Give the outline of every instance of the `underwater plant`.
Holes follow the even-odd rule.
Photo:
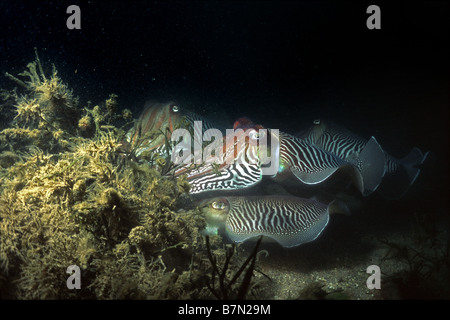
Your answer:
[[[250,292],[257,298],[253,273],[255,269],[257,246],[242,265],[241,253],[223,248],[222,241],[204,242],[201,232],[206,226],[204,214],[197,208],[185,209],[182,204],[190,202],[190,186],[185,175],[174,175],[174,168],[169,158],[171,147],[169,140],[170,131],[162,128],[139,135],[131,150],[123,147],[128,128],[133,122],[131,110],[121,109],[117,95],[112,94],[102,103],[80,107],[80,101],[60,78],[54,65],[51,77],[45,74],[36,49],[36,60],[27,66],[27,70],[17,76],[5,74],[19,86],[10,91],[1,90],[1,111],[11,115],[10,122],[1,125],[0,140],[0,298],[17,299],[210,299],[216,297],[245,297]],[[217,275],[217,264],[206,263],[213,256],[227,257],[227,267],[220,272],[224,282],[232,269],[237,271],[223,292],[208,289],[208,285],[216,286],[207,275]],[[67,287],[67,268],[74,265],[81,269],[81,290],[72,290]],[[157,136],[165,146],[165,154],[149,149],[140,154],[140,161],[136,161],[136,151],[151,138]],[[184,124],[182,117],[175,128]]]
[[[154,287],[156,280],[152,279],[152,286],[141,288],[144,282],[136,280],[133,295],[118,285],[125,279],[131,279],[124,285],[131,286],[133,280],[144,276],[134,270],[154,270],[152,277],[162,278],[154,274],[162,274],[163,255],[167,260],[172,255],[178,255],[180,250],[190,252],[192,246],[199,242],[200,231],[204,226],[203,221],[191,213],[177,213],[176,200],[190,189],[183,179],[172,179],[165,177],[156,169],[144,164],[135,164],[119,168],[120,158],[116,152],[119,145],[119,138],[110,131],[99,135],[94,139],[84,139],[70,145],[71,151],[59,154],[46,154],[41,151],[29,155],[2,172],[0,195],[0,231],[1,241],[0,259],[2,270],[16,284],[15,297],[37,299],[79,297],[65,288],[65,274],[61,270],[75,264],[88,273],[83,279],[87,289],[81,297],[112,298],[150,297],[154,296],[150,289]]]
[[[206,276],[212,267],[204,262],[206,250],[200,231],[205,227],[204,217],[196,209],[184,210],[180,205],[180,199],[189,199],[189,185],[184,176],[175,177],[161,155],[154,156],[155,162],[136,162],[123,152],[122,143],[126,130],[116,126],[116,119],[130,122],[131,112],[126,109],[120,112],[116,94],[111,96],[102,104],[75,110],[78,100],[58,76],[54,66],[51,78],[45,75],[36,50],[36,61],[28,65],[28,70],[18,76],[29,77],[29,82],[7,74],[23,90],[19,97],[16,90],[11,91],[1,108],[14,108],[15,117],[0,133],[0,297],[14,299],[199,299],[212,297],[206,286]],[[66,284],[68,276],[66,269],[72,265],[80,266],[82,286],[80,290],[69,290]],[[216,252],[225,251],[217,247]]]
[[[385,239],[378,239],[388,250],[383,258],[383,262],[392,261],[398,263],[398,271],[386,275],[384,286],[388,290],[382,290],[383,298],[388,299],[446,299],[450,298],[450,292],[448,286],[450,279],[450,239],[447,231],[440,230],[439,225],[446,225],[437,221],[429,214],[415,212],[411,235],[405,238],[401,241],[393,241]],[[450,219],[445,223],[450,224]]]
[[[2,97],[8,101],[8,106],[14,105],[16,114],[9,128],[4,129],[0,133],[1,149],[18,150],[28,149],[32,146],[36,146],[41,149],[54,152],[62,150],[69,145],[68,138],[75,134],[76,126],[73,120],[79,118],[79,100],[60,78],[54,65],[50,76],[45,75],[36,47],[35,49],[35,60],[27,65],[27,70],[15,76],[6,72],[7,77],[15,82],[19,86],[7,94],[4,89]],[[28,82],[19,78],[28,78]]]
[[[261,243],[262,237],[259,237],[251,253],[235,272],[234,275],[231,271],[232,268],[230,263],[236,251],[236,244],[233,244],[226,250],[225,257],[222,267],[219,268],[217,256],[212,254],[209,236],[207,235],[205,238],[207,254],[212,268],[210,278],[206,284],[208,288],[214,296],[216,298],[220,300],[236,299],[239,300],[245,299],[247,294],[251,288],[251,282],[253,274],[256,269],[256,264],[258,253],[258,249]]]

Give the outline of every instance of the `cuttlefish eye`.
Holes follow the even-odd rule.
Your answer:
[[[179,108],[180,109],[177,105],[173,105],[172,107],[172,111],[176,113],[179,112]]]
[[[220,210],[224,210],[226,207],[226,203],[225,205],[224,201],[213,201],[211,205],[213,209]]]

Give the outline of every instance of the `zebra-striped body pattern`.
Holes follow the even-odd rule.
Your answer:
[[[194,168],[187,166],[183,167],[176,171],[177,176],[187,172],[187,180],[191,186],[190,193],[193,194],[207,191],[220,190],[235,190],[250,187],[262,180],[261,162],[259,158],[258,145],[252,142],[253,137],[249,136],[249,132],[257,132],[254,130],[246,131],[242,130],[239,132],[235,132],[223,138],[223,152],[220,164],[212,163],[207,160],[206,163]]]
[[[224,230],[230,239],[235,242],[241,242],[261,235],[272,239],[276,241],[284,247],[291,247],[315,240],[320,234],[326,226],[329,220],[329,213],[328,206],[314,200],[306,199],[290,196],[250,196],[246,197],[235,197],[215,198],[206,201],[203,211],[206,215],[206,219],[209,226]]]
[[[342,159],[347,160],[354,158],[355,154],[359,154],[364,148],[367,142],[368,141],[342,128],[332,125],[327,125],[322,121],[316,120],[313,126],[309,129],[304,138],[307,142],[331,153]]]
[[[235,190],[249,187],[260,181],[262,177],[261,175],[261,171],[258,165],[242,164],[233,164],[224,168],[218,172],[211,171],[205,172],[208,168],[204,168],[200,167],[199,170],[191,172],[188,176],[188,180],[191,186],[190,193],[194,194],[202,192],[218,190]],[[196,177],[193,175],[199,175]]]
[[[347,162],[355,167],[360,173],[362,182],[360,190],[363,195],[367,195],[375,191],[381,183],[386,171],[387,158],[384,151],[373,136],[367,140],[341,127],[331,123],[326,123],[320,120],[316,120],[313,124],[302,137],[311,144]]]
[[[315,173],[332,168],[338,168],[341,166],[346,164],[346,162],[321,149],[316,147],[305,140],[296,137],[285,133],[280,133],[280,158],[283,163],[297,168],[301,171],[307,174]]]

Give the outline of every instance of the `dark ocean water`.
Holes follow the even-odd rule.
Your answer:
[[[448,2],[414,2],[407,1],[377,2],[381,10],[381,30],[368,30],[366,9],[372,2],[276,1],[46,1],[0,0],[0,88],[11,89],[14,85],[3,73],[19,74],[34,57],[34,47],[38,48],[40,57],[45,65],[55,64],[60,76],[83,102],[103,101],[112,93],[118,94],[121,107],[130,109],[137,115],[147,99],[163,100],[174,99],[186,107],[231,127],[236,118],[246,116],[267,127],[295,134],[305,129],[316,117],[329,119],[364,137],[376,136],[381,145],[393,156],[402,157],[415,147],[432,152],[424,169],[407,199],[410,207],[448,215],[449,137],[449,10]],[[67,7],[73,3],[81,8],[81,30],[70,30],[66,27]],[[396,214],[394,204],[391,213]]]

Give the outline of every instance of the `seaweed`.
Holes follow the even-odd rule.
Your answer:
[[[251,294],[258,298],[258,274],[255,278],[258,243],[252,253],[243,263],[233,247],[231,251],[223,248],[221,238],[206,248],[201,231],[206,227],[205,218],[197,208],[186,209],[183,204],[190,204],[189,185],[185,175],[174,175],[175,168],[168,157],[172,146],[169,142],[170,130],[149,133],[165,140],[167,153],[163,155],[148,149],[148,160],[140,154],[140,161],[136,161],[136,151],[148,141],[148,136],[139,138],[137,144],[130,149],[124,148],[127,136],[127,127],[134,122],[128,109],[121,110],[117,95],[111,94],[105,101],[95,104],[89,102],[81,109],[79,100],[59,77],[54,65],[52,75],[46,75],[36,50],[36,60],[27,66],[27,70],[17,76],[6,74],[18,87],[10,91],[2,91],[2,109],[10,108],[11,120],[0,132],[0,297],[11,299],[211,299],[215,295],[222,298],[236,297],[242,299]],[[80,266],[82,286],[80,290],[67,289],[67,268],[72,265]],[[222,277],[224,291],[208,289],[208,285],[216,287],[207,274]],[[226,257],[226,267],[218,271],[218,257]],[[214,266],[207,262],[208,249]],[[211,257],[213,246],[215,259]]]
[[[388,250],[381,261],[393,261],[398,264],[399,270],[391,274],[386,274],[384,282],[387,290],[383,290],[384,298],[395,299],[423,299],[450,298],[450,292],[446,284],[450,281],[450,239],[448,235],[448,231],[440,231],[437,226],[438,222],[429,215],[416,213],[414,219],[411,235],[401,241],[392,241],[385,239],[378,239]],[[446,223],[450,223],[450,219]]]
[[[60,78],[54,64],[51,76],[47,77],[44,72],[36,47],[35,50],[35,60],[27,65],[27,69],[16,76],[6,73],[4,74],[19,86],[8,95],[3,91],[2,97],[8,100],[8,104],[14,106],[16,115],[11,122],[11,127],[5,129],[0,132],[1,149],[17,150],[23,150],[24,147],[30,150],[30,145],[36,146],[41,149],[52,152],[61,151],[69,145],[68,138],[76,133],[76,126],[73,119],[78,119],[79,115],[78,108],[79,100]],[[28,78],[28,82],[19,78]]]
[[[199,258],[203,249],[200,232],[204,227],[204,219],[194,210],[183,211],[178,205],[178,198],[188,197],[189,185],[184,178],[168,174],[158,165],[129,161],[121,149],[125,132],[124,127],[130,123],[131,113],[127,108],[120,112],[116,94],[112,94],[104,103],[75,110],[78,100],[58,76],[55,66],[50,76],[45,75],[36,49],[36,60],[28,65],[27,70],[18,76],[6,75],[20,87],[7,94],[2,90],[5,103],[1,108],[12,107],[16,115],[0,133],[0,294],[1,298],[26,299],[150,299],[205,298],[204,279],[201,275],[206,271]],[[81,268],[82,290],[69,290],[66,285],[66,267],[76,264]],[[129,122],[121,127],[116,126],[118,120]]]
[[[259,237],[253,250],[251,253],[230,279],[230,262],[235,252],[236,247],[235,243],[226,251],[225,260],[221,268],[218,266],[217,257],[212,254],[209,240],[209,236],[205,236],[206,247],[208,258],[211,264],[212,269],[210,278],[207,287],[216,298],[220,300],[236,299],[240,300],[244,299],[250,287],[251,281],[255,267],[257,257],[258,249],[261,243],[262,237]],[[216,288],[216,282],[218,282],[218,288]],[[237,282],[241,279],[240,283]]]
[[[31,154],[19,161],[2,173],[2,185],[0,195],[0,228],[1,242],[0,259],[2,270],[14,288],[13,297],[31,299],[66,298],[80,297],[87,298],[112,298],[153,297],[157,294],[152,291],[167,271],[162,268],[163,260],[179,254],[175,249],[190,252],[200,236],[199,230],[203,227],[203,220],[189,212],[182,214],[177,212],[176,199],[187,190],[184,180],[164,178],[156,169],[143,165],[125,166],[118,170],[117,139],[113,134],[105,134],[95,140],[84,141],[72,146],[72,151],[56,155],[48,155],[42,152]],[[78,265],[88,274],[82,278],[86,288],[80,296],[65,289],[64,268],[73,264]],[[191,260],[185,254],[187,263]],[[152,275],[143,275],[144,271]],[[137,268],[141,273],[135,273]]]

